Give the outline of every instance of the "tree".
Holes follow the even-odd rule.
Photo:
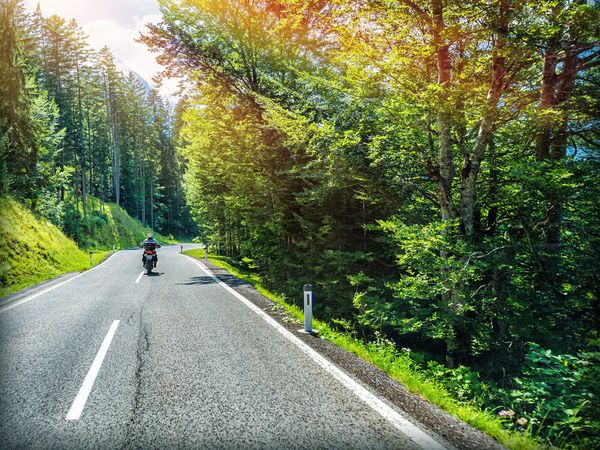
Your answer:
[[[120,141],[118,114],[118,104],[119,86],[121,82],[121,76],[117,70],[113,56],[107,47],[103,47],[100,52],[99,57],[99,64],[101,71],[104,90],[104,98],[106,113],[109,125],[111,146],[112,148],[112,165],[113,197],[118,206],[120,203],[120,175],[121,169],[120,162],[121,158]]]
[[[27,72],[21,49],[19,31],[17,27],[17,13],[22,7],[20,2],[12,0],[3,0],[0,5],[0,134],[2,138],[3,158],[5,162],[3,171],[3,193],[10,189],[20,192],[25,198],[32,199],[35,191],[27,179],[32,176],[36,166],[39,150],[36,138],[36,131],[31,122],[31,111],[30,104],[32,100],[31,87],[27,83]]]
[[[530,36],[543,56],[543,65],[537,110],[536,152],[538,162],[549,162],[548,169],[567,159],[567,150],[570,134],[569,125],[573,111],[578,106],[571,103],[578,79],[600,64],[600,48],[598,31],[595,26],[600,18],[598,8],[583,2],[571,2],[565,1],[547,5],[532,5],[532,9],[540,21],[539,27],[544,31],[541,38]],[[563,194],[550,183],[546,191],[547,211],[547,219],[544,225],[544,278],[548,283],[556,285],[561,253],[561,226],[563,218]]]

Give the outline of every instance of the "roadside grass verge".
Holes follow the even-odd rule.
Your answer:
[[[0,298],[37,283],[48,280],[68,272],[79,272],[101,263],[111,252],[112,248],[118,249],[137,247],[152,230],[133,218],[121,207],[113,203],[104,202],[92,196],[88,196],[86,213],[84,216],[82,203],[69,199],[62,205],[63,217],[62,230],[30,210],[12,197],[0,197],[0,288]],[[160,244],[174,244],[178,241],[172,237],[153,233]],[[93,252],[91,266],[89,252]]]
[[[399,352],[392,343],[386,341],[376,342],[365,342],[356,338],[349,333],[337,330],[327,323],[319,320],[313,320],[314,328],[318,329],[321,337],[373,364],[404,385],[411,392],[420,396],[461,420],[487,434],[509,449],[524,450],[546,448],[544,444],[529,434],[507,430],[503,425],[502,420],[489,411],[482,410],[474,404],[459,402],[442,386],[425,378],[418,366],[407,353]],[[257,291],[282,307],[287,313],[301,322],[303,321],[303,311],[299,306],[289,303],[283,295],[274,293],[262,286],[260,277],[255,274],[241,270],[222,257],[209,254],[209,262],[228,271],[236,277],[253,285]],[[182,252],[198,259],[204,259],[205,249],[195,249]]]
[[[67,272],[79,272],[90,268],[89,252],[81,251],[74,242],[63,234],[58,228],[42,218],[37,217],[26,208],[11,198],[0,198],[0,253],[2,257],[0,264],[0,298],[34,284],[50,279]],[[93,252],[93,266],[104,260],[110,252],[101,250]]]

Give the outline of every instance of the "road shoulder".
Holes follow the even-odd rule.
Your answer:
[[[92,267],[79,272],[65,272],[55,277],[44,280],[33,284],[0,298],[0,309],[26,298],[39,293],[43,293],[44,291],[53,289],[53,287],[67,282],[72,278],[76,277],[88,271],[95,269],[112,257],[112,256],[119,251],[107,251],[99,260],[95,261]]]
[[[301,327],[297,320],[286,313],[283,308],[261,294],[250,284],[232,275],[228,271],[202,259],[203,264],[207,267],[223,282],[244,296],[312,348],[334,363],[353,377],[406,415],[458,448],[463,449],[505,449],[502,445],[490,437],[407,390],[404,386],[370,363],[324,339],[298,332]]]
[[[40,291],[51,287],[67,280],[81,273],[82,272],[66,272],[56,277],[36,283],[20,290],[0,298],[0,309],[22,299],[34,294]]]

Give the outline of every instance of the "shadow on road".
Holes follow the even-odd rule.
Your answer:
[[[147,276],[160,276],[165,272],[152,272],[149,274],[144,274]]]
[[[197,276],[190,278],[187,282],[181,283],[177,283],[177,285],[201,285],[212,284],[216,282],[210,277],[208,276]]]
[[[249,283],[237,278],[232,275],[226,274],[219,274],[218,277],[219,279],[229,286],[234,287],[236,287],[246,285],[246,286],[250,285]]]
[[[182,283],[178,283],[178,285],[206,285],[215,283],[214,279],[209,276],[197,276],[191,278],[187,281]],[[226,284],[232,287],[236,287],[244,285],[248,285],[248,283],[237,278],[231,275],[219,275],[218,278]]]

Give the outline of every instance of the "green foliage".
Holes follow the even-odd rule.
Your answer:
[[[105,203],[92,197],[88,197],[87,214],[83,215],[83,208],[81,204],[66,202],[63,207],[64,211],[63,227],[65,234],[73,239],[80,247],[88,249],[111,249],[113,245],[118,249],[137,247],[144,239],[147,233],[153,231],[131,217],[127,213],[124,209],[113,203]],[[157,240],[163,243],[174,243],[174,240],[153,232]]]
[[[567,448],[583,448],[593,444],[600,431],[600,391],[597,380],[600,373],[598,366],[600,359],[600,353],[582,353],[581,355],[555,354],[550,349],[545,349],[532,342],[525,357],[523,374],[514,380],[514,388],[504,393],[510,400],[510,407],[529,420],[529,426],[536,430],[543,428],[549,440]]]
[[[467,284],[476,282],[482,277],[476,259],[480,255],[476,253],[469,255],[465,243],[452,236],[458,224],[451,223],[431,223],[424,226],[409,226],[397,221],[379,222],[383,230],[391,234],[398,247],[398,264],[403,275],[400,280],[392,285],[394,296],[401,301],[396,303],[398,310],[392,325],[397,324],[400,332],[421,332],[435,339],[442,339],[449,345],[455,344],[455,329],[475,307],[472,295],[462,287]],[[439,274],[444,274],[441,280]]]
[[[440,384],[452,394],[454,398],[462,402],[472,402],[477,405],[484,405],[489,404],[490,392],[491,388],[481,381],[479,373],[465,366],[460,366],[454,369],[450,369],[443,365],[434,361],[428,361],[426,370],[424,372],[426,377]]]
[[[434,361],[428,361],[424,375],[445,388],[455,398],[495,412],[503,421],[505,426],[518,432],[526,431],[535,435],[544,434],[547,440],[562,448],[576,449],[583,448],[593,448],[600,429],[599,403],[600,393],[597,381],[599,356],[597,352],[582,353],[578,356],[564,354],[559,356],[535,343],[530,343],[524,361],[522,374],[512,380],[510,389],[499,387],[494,381],[484,382],[479,373],[466,366],[450,369]]]

